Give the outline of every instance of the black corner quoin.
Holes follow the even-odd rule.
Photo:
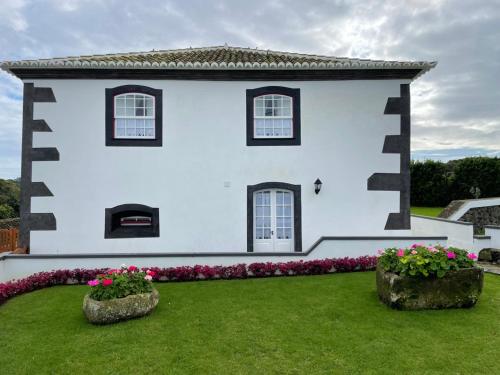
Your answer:
[[[300,89],[283,87],[281,86],[269,86],[253,89],[246,89],[246,142],[247,146],[293,146],[301,144],[301,129],[300,96]],[[293,122],[292,124],[293,138],[254,138],[254,98],[264,95],[268,95],[270,94],[285,95],[292,98],[292,104]]]
[[[104,236],[106,239],[117,238],[134,238],[159,237],[159,209],[139,204],[124,204],[110,208],[105,208],[105,232]],[[140,217],[148,219],[148,225],[132,225],[126,226],[122,225],[122,219],[130,217]]]
[[[301,224],[302,220],[301,209],[301,185],[296,185],[280,182],[266,182],[253,185],[247,185],[247,252],[253,252],[254,248],[254,216],[253,209],[254,205],[253,196],[256,191],[267,189],[279,189],[288,190],[293,192],[294,232],[294,252],[302,252],[302,229]]]
[[[150,146],[155,147],[162,147],[162,110],[163,106],[162,101],[162,90],[140,85],[124,85],[112,88],[107,88],[105,92],[105,124],[106,146],[133,146],[146,147]],[[151,95],[155,98],[155,139],[118,139],[114,138],[114,96],[122,94],[126,94],[127,93],[139,93]]]

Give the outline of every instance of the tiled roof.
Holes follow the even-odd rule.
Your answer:
[[[223,46],[215,47],[193,48],[171,50],[163,50],[144,52],[81,56],[34,60],[6,61],[1,64],[1,68],[7,71],[11,69],[25,69],[36,68],[49,69],[53,68],[86,69],[92,68],[101,69],[118,69],[122,68],[133,69],[219,69],[223,70],[240,69],[263,70],[267,69],[290,70],[315,70],[324,69],[328,70],[351,69],[421,69],[423,73],[434,67],[436,62],[415,61],[389,61],[333,57],[235,47]]]

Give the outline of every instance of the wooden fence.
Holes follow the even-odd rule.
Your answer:
[[[12,228],[8,229],[0,229],[0,253],[3,252],[12,251],[16,250],[17,246],[18,238],[18,229],[16,228]]]

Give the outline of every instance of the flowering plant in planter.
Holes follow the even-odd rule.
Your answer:
[[[123,265],[118,269],[109,269],[106,273],[98,274],[95,279],[91,280],[87,283],[91,288],[89,295],[93,300],[102,301],[127,297],[126,296],[146,293],[150,293],[154,290],[152,283],[155,272],[150,270],[141,270],[135,266],[128,266]]]
[[[420,276],[426,277],[433,276],[440,278],[444,277],[448,271],[474,267],[474,262],[477,257],[475,253],[470,253],[465,250],[452,247],[444,247],[439,245],[433,246],[426,246],[422,244],[415,244],[408,248],[390,248],[383,250],[379,250],[378,265],[382,267],[385,272],[392,272],[399,275]]]

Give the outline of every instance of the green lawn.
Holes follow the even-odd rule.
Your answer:
[[[419,215],[436,217],[440,214],[443,209],[443,207],[413,207],[412,205],[411,209],[411,213],[414,214]]]
[[[108,326],[93,326],[87,323],[81,311],[82,299],[88,288],[84,286],[60,286],[34,292],[13,299],[0,307],[0,373],[5,374],[154,374],[450,374],[493,374],[499,371],[498,357],[500,348],[500,277],[486,274],[484,291],[477,306],[471,309],[411,312],[394,311],[378,302],[375,287],[375,273],[368,272],[298,277],[157,284],[162,301],[149,317]]]

